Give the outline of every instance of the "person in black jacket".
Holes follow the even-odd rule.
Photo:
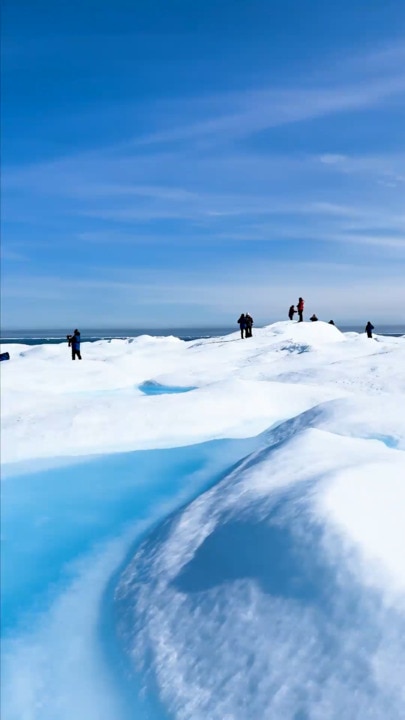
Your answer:
[[[374,328],[374,327],[369,320],[365,328],[365,332],[367,333],[367,337],[370,338],[372,338],[372,331]]]
[[[70,339],[70,343],[72,352],[72,360],[76,360],[76,356],[80,361],[82,359],[81,355],[80,350],[81,339],[79,330],[75,329],[73,334]]]
[[[243,312],[237,322],[240,326],[241,337],[243,340],[245,336],[244,334],[247,326],[246,322],[246,318],[244,313]]]
[[[294,316],[295,313],[297,312],[294,305],[291,305],[289,309],[288,316],[290,320],[293,320]]]
[[[254,323],[252,316],[248,313],[245,314],[246,330],[246,337],[252,337],[252,331],[253,321]]]

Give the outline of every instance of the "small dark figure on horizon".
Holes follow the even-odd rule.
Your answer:
[[[313,321],[318,321],[318,319],[315,313],[310,317],[310,321],[315,322]]]
[[[246,335],[245,333],[246,338],[248,337],[252,337],[252,327],[254,322],[252,316],[248,313],[245,314],[246,330]]]
[[[76,360],[76,356],[80,360],[82,359],[80,351],[80,347],[81,339],[79,330],[75,329],[73,334],[70,338],[70,343],[68,339],[72,352],[72,360]]]
[[[247,327],[246,318],[244,313],[242,313],[237,321],[240,326],[241,338],[244,339],[245,335],[246,334],[244,334]]]
[[[68,342],[68,347],[71,347],[72,341],[72,335],[68,334],[66,337]]]
[[[372,338],[372,331],[374,328],[374,327],[369,320],[365,328],[365,332],[367,333],[367,337],[370,338]]]
[[[290,320],[293,320],[294,316],[295,313],[297,312],[294,305],[291,305],[289,309],[288,316]]]
[[[334,326],[335,326],[335,324],[333,320],[330,320],[328,324],[330,324]]]
[[[300,297],[297,305],[297,309],[299,317],[299,321],[297,322],[303,322],[303,321],[304,301],[302,297]]]

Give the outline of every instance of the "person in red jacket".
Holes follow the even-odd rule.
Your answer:
[[[297,322],[301,322],[303,321],[304,301],[302,297],[300,297],[297,305],[297,309],[299,317],[299,321]]]

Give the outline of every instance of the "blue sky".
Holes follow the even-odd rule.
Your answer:
[[[403,322],[405,303],[405,7],[403,0],[328,3],[321,0],[207,0],[203,4],[186,0],[70,0],[5,0],[3,12],[2,62],[2,322],[4,328],[97,327],[139,327],[232,325],[245,309],[261,324],[285,317],[288,307],[302,295],[309,313],[337,321]]]

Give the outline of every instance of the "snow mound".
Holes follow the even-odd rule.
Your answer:
[[[123,573],[116,590],[118,630],[128,656],[143,675],[145,686],[157,685],[162,704],[174,718],[245,720],[254,716],[270,720],[320,719],[344,716],[354,720],[401,720],[405,701],[403,679],[405,668],[405,571],[401,549],[405,546],[403,511],[405,504],[405,455],[388,449],[384,444],[336,435],[322,429],[325,412],[323,408],[305,414],[266,434],[266,447],[250,456],[224,480],[150,534]]]

